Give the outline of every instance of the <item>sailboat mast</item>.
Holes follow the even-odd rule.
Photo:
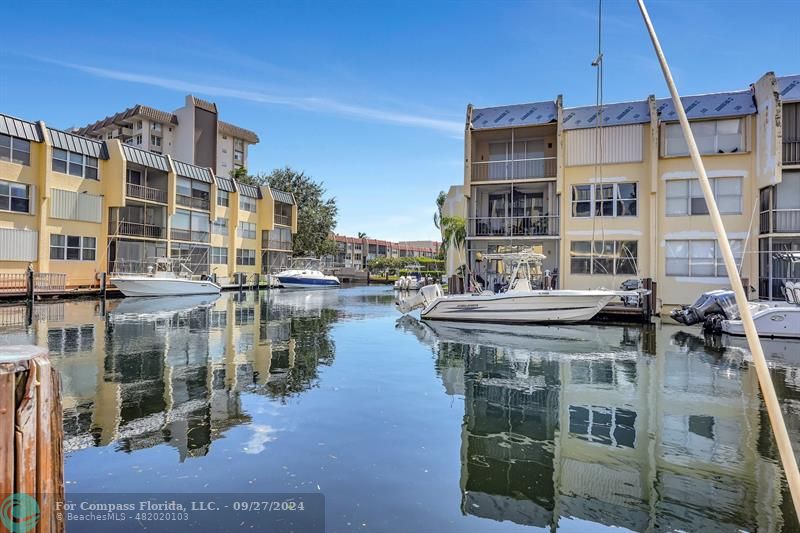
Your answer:
[[[739,277],[737,267],[722,219],[699,151],[665,56],[643,0],[637,0],[642,15],[657,56],[674,105],[708,209],[741,317],[762,393],[796,511],[800,512],[800,473],[766,361],[743,286]]]

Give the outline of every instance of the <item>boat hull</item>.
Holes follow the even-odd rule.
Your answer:
[[[752,313],[757,333],[761,337],[800,338],[800,306],[777,306],[762,308]],[[744,326],[741,320],[724,320],[722,324],[722,332],[730,335],[745,336]]]
[[[340,282],[336,279],[316,278],[297,276],[280,276],[279,274],[278,279],[281,285],[285,288],[335,288],[340,286]]]
[[[222,291],[220,286],[208,280],[195,280],[176,278],[159,278],[144,276],[125,277],[111,278],[111,282],[127,297],[183,296],[187,295],[218,294]]]
[[[535,291],[528,293],[506,293],[488,296],[454,296],[437,298],[421,312],[421,318],[429,320],[440,320],[511,323],[564,323],[588,321],[603,309],[616,295],[604,291],[595,293],[591,291],[558,291]]]

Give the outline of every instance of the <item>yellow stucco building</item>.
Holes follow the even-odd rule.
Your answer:
[[[604,105],[600,113],[596,106],[564,107],[561,95],[552,101],[484,108],[468,107],[466,116],[464,186],[450,189],[449,201],[467,221],[467,256],[471,266],[491,288],[500,275],[495,264],[476,261],[480,254],[505,248],[532,247],[547,256],[543,267],[556,276],[559,288],[575,289],[613,287],[630,278],[650,278],[657,282],[657,305],[669,307],[692,302],[704,291],[729,286],[711,222],[671,100],[654,98]],[[703,157],[740,269],[740,275],[753,297],[781,299],[784,281],[800,277],[800,261],[791,261],[792,252],[800,249],[800,76],[777,77],[769,72],[746,90],[683,97],[683,102]]]
[[[169,155],[146,151],[116,139],[95,140],[0,113],[0,274],[20,274],[31,265],[35,272],[66,274],[66,287],[97,286],[100,272],[140,271],[158,257],[181,258],[196,275],[215,275],[223,284],[232,282],[236,274],[270,273],[286,265],[291,255],[292,236],[297,232],[297,207],[292,194],[267,187],[247,185],[216,174],[210,169],[174,159]]]

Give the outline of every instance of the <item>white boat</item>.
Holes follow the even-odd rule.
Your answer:
[[[277,273],[276,276],[282,287],[287,288],[336,288],[340,286],[340,281],[336,276],[324,274],[320,269],[320,260],[313,258],[298,258],[293,260],[289,269]]]
[[[784,286],[785,302],[756,302],[750,303],[750,309],[757,332],[760,337],[800,338],[800,283],[786,282]],[[730,335],[741,336],[745,335],[743,323],[739,318],[737,312],[735,317],[722,321],[721,326],[722,332]]]
[[[193,273],[186,265],[173,259],[165,258],[157,258],[155,268],[151,265],[147,267],[147,274],[114,273],[110,278],[111,283],[115,286],[127,297],[146,297],[177,296],[211,294],[220,294],[221,286],[208,279],[193,279]],[[175,265],[180,269],[178,273],[174,272]]]
[[[639,291],[587,290],[542,290],[532,288],[541,282],[541,265],[546,256],[532,252],[518,252],[503,254],[485,254],[483,259],[503,261],[511,266],[506,271],[511,272],[508,287],[505,291],[496,294],[490,291],[483,291],[478,294],[470,294],[445,296],[439,284],[425,286],[414,296],[396,302],[396,306],[404,315],[419,307],[421,319],[432,319],[460,321],[516,323],[564,323],[588,321],[598,313],[615,297],[629,298],[641,296]]]

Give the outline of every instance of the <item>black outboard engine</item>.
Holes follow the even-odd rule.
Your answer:
[[[670,314],[671,318],[682,324],[688,325],[703,324],[704,330],[715,332],[721,331],[721,321],[739,318],[733,290],[719,289],[703,293],[694,304],[675,309]]]
[[[637,291],[642,289],[642,284],[641,280],[637,279],[629,279],[622,282],[619,288],[624,291]],[[635,296],[625,296],[621,297],[624,306],[639,306],[639,296],[637,295]]]

